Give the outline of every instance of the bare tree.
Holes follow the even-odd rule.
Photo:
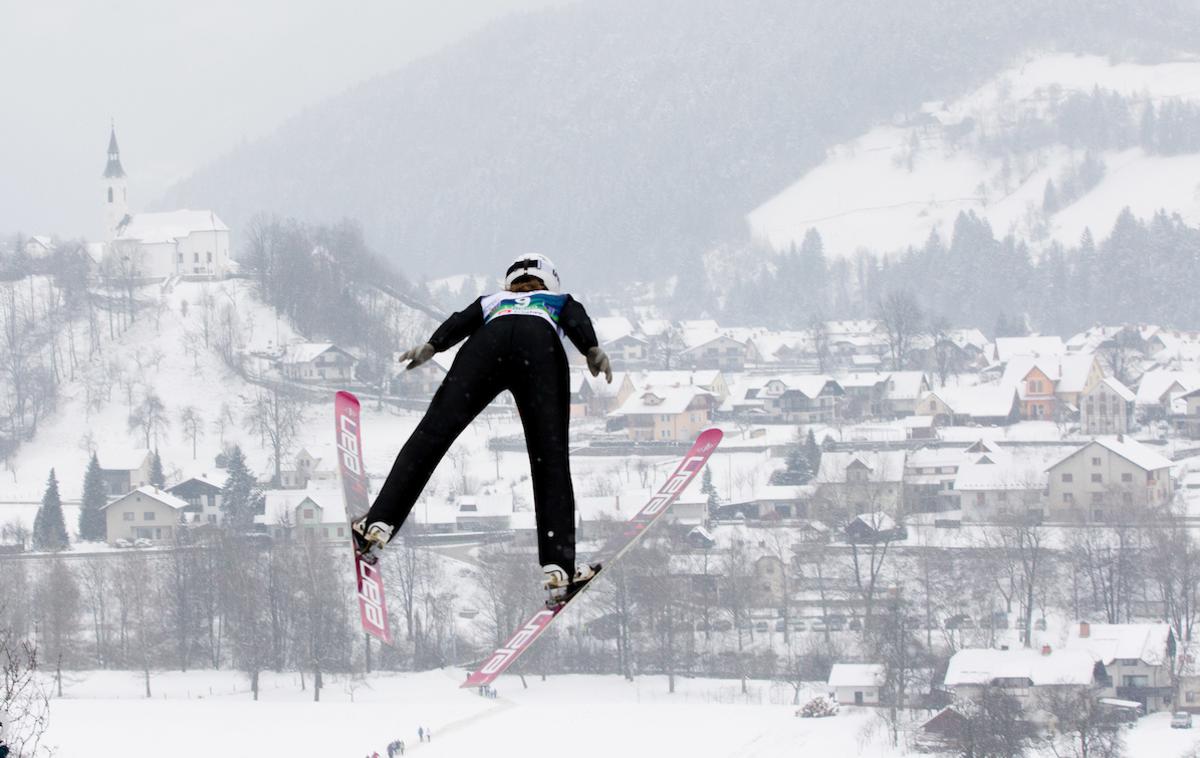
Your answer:
[[[828,324],[822,315],[818,314],[810,320],[809,331],[812,341],[812,347],[817,359],[819,373],[825,373],[829,367],[831,350]]]
[[[197,455],[197,444],[198,438],[203,436],[204,422],[198,410],[193,406],[189,406],[184,407],[179,414],[180,425],[185,436],[191,440],[193,451],[193,460],[195,460]]]
[[[247,415],[247,421],[270,443],[274,468],[273,485],[278,486],[281,480],[281,470],[283,459],[290,453],[300,427],[303,422],[304,406],[300,399],[286,388],[278,385],[272,385],[268,391],[259,391]]]
[[[39,655],[37,647],[28,639],[18,634],[6,621],[7,612],[4,606],[0,604],[0,747],[7,747],[13,756],[34,756],[39,754],[49,721],[49,694],[39,673]]]
[[[1022,640],[1025,647],[1032,647],[1032,628],[1036,594],[1040,591],[1048,573],[1045,565],[1048,560],[1044,528],[1023,514],[1016,514],[985,530],[984,542],[997,562],[996,580],[999,586],[1006,584],[1011,594],[1007,594],[1005,598],[1015,597],[1018,601],[1023,621]]]
[[[164,404],[154,391],[148,390],[139,405],[131,411],[128,420],[129,431],[140,431],[144,436],[144,445],[148,450],[151,446],[151,436],[157,441],[158,431],[169,426],[169,421]]]
[[[905,289],[889,291],[876,304],[876,316],[883,326],[893,369],[898,370],[902,369],[912,348],[914,339],[922,333],[924,326],[924,315],[912,292]]]
[[[1045,740],[1046,746],[1056,758],[1121,758],[1124,754],[1124,736],[1119,724],[1115,722],[1110,712],[1105,710],[1099,701],[1104,695],[1102,688],[1074,687],[1046,687],[1038,696],[1038,706],[1052,717],[1052,728]]]

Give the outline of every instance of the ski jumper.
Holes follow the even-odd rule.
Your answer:
[[[505,291],[481,297],[440,325],[428,342],[440,353],[467,337],[419,424],[402,448],[367,517],[367,522],[384,521],[399,530],[441,459],[465,427],[502,391],[511,391],[523,426],[531,468],[540,563],[558,565],[573,577],[575,560],[574,502],[568,455],[569,381],[564,336],[583,354],[598,344],[592,323],[583,306],[569,295],[544,291],[516,293]]]

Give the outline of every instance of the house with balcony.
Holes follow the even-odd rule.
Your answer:
[[[1175,701],[1175,683],[1173,679],[1176,654],[1176,641],[1169,623],[1155,623],[1095,624],[1083,621],[1070,630],[1066,649],[1088,652],[1093,659],[1104,666],[1110,679],[1109,692],[1116,698],[1140,703],[1145,713],[1173,710]]]
[[[221,509],[223,484],[225,476],[223,471],[218,470],[211,478],[206,474],[189,477],[168,488],[167,492],[186,502],[187,506],[183,512],[185,519],[190,523],[217,525],[222,521]]]
[[[1083,650],[1062,649],[1056,650],[1047,645],[1037,649],[1013,649],[1005,650],[974,648],[960,650],[951,657],[944,679],[944,686],[958,698],[977,700],[988,686],[998,687],[1017,700],[1029,721],[1041,725],[1047,725],[1053,718],[1041,707],[1040,698],[1041,693],[1084,691],[1108,686],[1111,680],[1103,663],[1095,659],[1091,653]]]
[[[149,484],[152,461],[152,454],[150,450],[142,448],[136,449],[126,449],[114,447],[105,447],[96,452],[106,493],[110,497],[115,497]]]
[[[106,504],[101,509],[105,515],[107,543],[114,544],[119,540],[146,539],[157,542],[169,542],[175,538],[177,531],[181,526],[188,503],[172,494],[146,484]]]
[[[1113,437],[1098,437],[1065,456],[1047,468],[1048,476],[1046,506],[1047,518],[1056,521],[1081,521],[1087,523],[1118,523],[1144,512],[1165,507],[1174,496],[1174,486],[1170,474],[1171,461],[1144,444],[1124,435]]]
[[[973,424],[984,426],[1003,426],[1015,423],[1021,419],[1021,404],[1016,388],[1005,385],[988,384],[971,386],[944,387],[926,392],[918,403],[917,410],[918,415],[932,416],[937,424],[943,426],[955,426]]]
[[[697,386],[680,387],[649,387],[633,394],[609,416],[624,421],[626,432],[630,440],[677,442],[690,441],[711,424],[712,415],[718,400],[710,393]]]
[[[725,406],[735,413],[752,411],[765,420],[795,424],[834,423],[839,417],[845,392],[837,381],[826,375],[793,375],[789,374],[755,378],[740,384]]]
[[[348,539],[349,534],[343,494],[340,488],[333,486],[303,490],[272,490],[264,492],[264,512],[255,516],[254,523],[276,539],[291,539],[301,535],[308,535],[322,540],[341,541]]]
[[[344,350],[331,343],[298,343],[288,346],[280,359],[280,368],[285,378],[307,383],[332,384],[352,382],[354,378],[354,368],[357,362],[356,358]]]
[[[1022,418],[1036,420],[1069,417],[1077,413],[1082,395],[1103,379],[1103,372],[1094,353],[1073,353],[1049,357],[1015,356],[1006,364],[1001,385],[1016,386],[1020,398]]]

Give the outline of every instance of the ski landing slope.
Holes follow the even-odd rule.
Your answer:
[[[795,718],[790,686],[750,681],[750,696],[741,696],[738,681],[677,679],[677,693],[668,695],[665,677],[639,677],[631,683],[614,676],[556,676],[544,681],[531,676],[525,691],[516,676],[504,676],[496,682],[497,698],[490,700],[458,687],[461,672],[451,669],[415,674],[374,674],[353,684],[353,703],[345,679],[331,677],[319,703],[311,703],[312,691],[300,691],[298,674],[265,675],[261,701],[250,700],[245,678],[229,672],[154,673],[152,681],[153,698],[146,700],[139,672],[64,674],[64,698],[52,701],[50,742],[61,756],[120,756],[124,758],[226,758],[284,756],[291,758],[361,758],[376,751],[385,756],[387,742],[399,738],[418,756],[504,756],[535,748],[539,742],[568,743],[571,758],[687,755],[691,758],[714,756],[895,756],[880,719],[868,710],[844,709],[837,717],[815,720]],[[432,729],[432,742],[418,744],[418,726]]]

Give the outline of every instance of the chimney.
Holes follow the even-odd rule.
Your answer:
[[[1089,623],[1085,621],[1081,621],[1079,624],[1079,637],[1084,640],[1090,636],[1090,627]]]
[[[1117,441],[1120,442],[1124,442],[1124,437],[1123,433],[1119,433],[1117,436]]]
[[[1051,646],[1047,645],[1043,645],[1041,649],[1041,656],[1049,656],[1052,651]]]

